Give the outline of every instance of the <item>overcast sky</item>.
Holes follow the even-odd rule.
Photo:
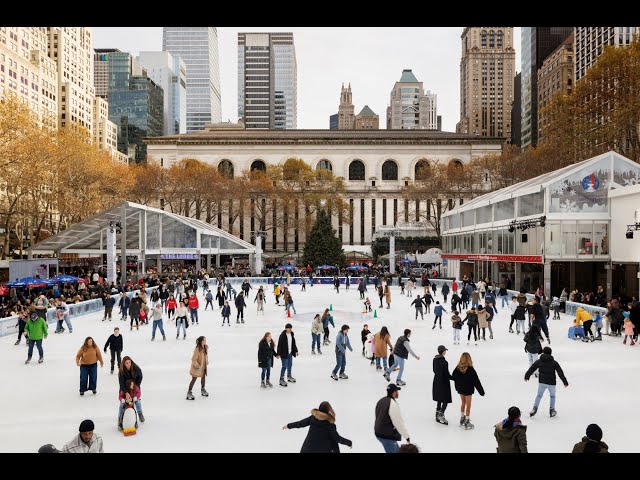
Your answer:
[[[338,112],[341,83],[351,83],[356,114],[367,104],[379,116],[382,129],[386,124],[386,110],[391,90],[405,68],[412,69],[418,80],[424,82],[424,88],[438,94],[438,114],[442,115],[443,130],[454,131],[459,117],[459,65],[461,53],[460,38],[463,27],[349,27],[218,27],[223,121],[237,121],[237,32],[274,31],[293,32],[296,51],[298,74],[298,128],[328,128],[330,115]],[[116,48],[137,55],[139,51],[162,49],[162,27],[94,27],[94,48]],[[514,44],[516,48],[516,70],[520,71],[520,27],[514,29]]]

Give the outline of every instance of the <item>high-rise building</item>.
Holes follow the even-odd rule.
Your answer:
[[[429,90],[425,96],[423,82],[419,82],[413,73],[411,69],[404,69],[400,80],[395,84],[390,96],[390,105],[387,110],[387,129],[418,129],[437,130],[437,123],[436,94],[432,94]]]
[[[221,122],[221,98],[217,27],[163,27],[163,50],[181,58],[186,66],[186,132],[203,130],[206,124]]]
[[[109,56],[109,119],[118,126],[118,150],[138,163],[144,161],[146,157],[146,145],[143,139],[147,137],[161,136],[163,132],[163,89],[148,77],[145,69],[127,52],[111,52]]]
[[[31,110],[36,114],[41,125],[53,129],[58,129],[58,85],[57,64],[48,57],[48,40],[46,27],[0,27],[0,100],[11,93],[30,106]]]
[[[109,81],[109,54],[117,52],[122,52],[118,49],[94,49],[94,83],[95,95],[108,101]]]
[[[338,129],[354,129],[355,125],[355,121],[354,106],[352,100],[352,93],[350,83],[346,89],[342,83],[338,116]]]
[[[257,128],[268,129],[297,129],[297,68],[293,33],[238,33],[238,115],[242,118],[247,129]]]
[[[365,106],[355,118],[355,129],[379,129],[379,116],[372,111],[366,104]]]
[[[589,68],[594,65],[598,58],[603,52],[604,46],[608,45],[617,47],[626,46],[635,39],[633,37],[639,33],[639,27],[575,27],[575,49],[575,69],[574,73],[576,81],[580,80],[586,73]]]
[[[69,123],[76,123],[93,133],[93,98],[95,94],[94,85],[93,46],[91,29],[86,27],[47,27],[49,57],[57,64],[58,84],[58,116],[59,126],[63,127]]]
[[[337,130],[338,128],[338,113],[332,115],[330,115],[329,124],[329,129],[332,130]]]
[[[537,123],[538,105],[537,72],[546,57],[560,45],[573,31],[573,27],[521,27],[521,113],[522,117],[521,124],[521,144],[522,148],[536,145],[538,138],[538,127]]]
[[[511,115],[511,144],[520,147],[521,145],[521,73],[518,73],[514,79],[514,94],[510,109]]]
[[[186,66],[179,56],[166,52],[147,52],[139,53],[137,60],[146,70],[148,75],[154,82],[162,87],[164,96],[164,122],[163,135],[172,135],[186,133]]]
[[[574,54],[573,50],[574,42],[574,36],[572,33],[568,38],[550,54],[543,62],[541,67],[538,71],[538,141],[543,137],[548,117],[544,114],[544,109],[553,99],[557,94],[571,94],[573,86],[574,70]]]
[[[100,150],[108,152],[114,161],[122,163],[128,163],[128,156],[117,150],[118,142],[118,128],[116,124],[109,120],[108,115],[108,102],[99,96],[95,96],[93,110],[93,142]]]
[[[462,33],[462,55],[460,65],[460,120],[456,128],[457,132],[485,136],[511,138],[511,106],[514,94],[513,78],[515,73],[515,50],[513,46],[513,27],[466,27]]]

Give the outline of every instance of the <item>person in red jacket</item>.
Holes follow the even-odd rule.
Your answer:
[[[193,324],[199,324],[198,319],[198,313],[199,303],[195,293],[191,293],[191,295],[188,300],[188,305],[190,312],[191,320]]]
[[[174,296],[170,295],[169,299],[167,300],[168,318],[171,319],[173,315],[174,316],[177,306],[177,302]]]

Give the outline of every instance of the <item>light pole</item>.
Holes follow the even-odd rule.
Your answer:
[[[402,236],[402,232],[400,229],[393,227],[394,228],[384,230],[382,233],[383,236],[389,238],[389,245],[390,249],[389,256],[389,270],[390,274],[395,274],[395,237]]]
[[[266,230],[257,230],[251,232],[251,237],[255,238],[256,244],[255,271],[256,275],[260,275],[262,271],[262,238],[266,238],[267,234]]]

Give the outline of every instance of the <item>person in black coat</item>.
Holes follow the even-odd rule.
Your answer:
[[[129,356],[125,356],[123,359],[119,369],[118,379],[119,379],[120,390],[127,393],[126,382],[128,380],[134,381],[137,386],[140,387],[142,382],[143,376],[142,372],[140,368]]]
[[[338,434],[335,422],[335,414],[329,402],[323,401],[317,409],[313,409],[310,416],[300,421],[287,424],[282,429],[302,428],[309,427],[309,431],[300,451],[300,453],[340,453],[339,444],[347,445],[352,448],[352,441],[342,437]]]
[[[465,429],[470,429],[474,428],[470,421],[470,413],[472,396],[475,389],[483,397],[485,393],[477,374],[473,367],[473,363],[469,353],[465,352],[461,356],[460,360],[452,375],[452,379],[455,383],[455,387],[461,399],[461,414],[460,425],[465,427]]]
[[[543,353],[537,361],[535,361],[525,374],[525,381],[528,381],[531,375],[537,370],[539,370],[539,383],[537,395],[534,401],[534,406],[529,416],[534,416],[537,412],[541,400],[545,390],[549,390],[550,396],[550,417],[554,417],[557,413],[555,409],[556,377],[556,372],[563,382],[565,387],[569,385],[561,367],[552,355],[552,349],[548,346],[543,349]]]
[[[525,335],[523,339],[526,343],[524,348],[528,355],[529,363],[530,368],[536,360],[537,361],[539,356],[542,352],[542,347],[541,342],[543,339],[540,330],[539,326],[537,324],[533,324],[529,330]],[[538,376],[536,372],[536,377]]]
[[[434,375],[432,391],[433,400],[437,402],[436,421],[447,426],[449,422],[445,419],[444,414],[448,404],[452,402],[452,398],[450,382],[452,378],[448,369],[448,363],[445,356],[448,349],[441,344],[438,348],[438,353],[433,360],[433,369]]]
[[[119,332],[119,328],[115,326],[114,332],[108,339],[104,346],[104,353],[106,353],[108,348],[110,349],[111,367],[110,373],[113,374],[114,372],[114,365],[116,358],[119,366],[121,363],[121,354],[123,350],[123,339]]]
[[[284,331],[280,334],[277,347],[277,354],[281,359],[282,364],[280,376],[280,386],[286,387],[288,383],[284,381],[285,371],[287,374],[287,381],[294,384],[296,380],[291,374],[293,358],[298,355],[298,350],[296,344],[295,337],[290,323],[287,323]]]
[[[243,292],[241,291],[236,297],[234,301],[235,301],[235,305],[237,309],[237,314],[236,323],[240,323],[239,319],[241,318],[241,322],[244,323],[244,316],[243,312],[246,305]]]
[[[273,366],[273,357],[277,355],[275,348],[275,344],[271,336],[271,332],[266,332],[259,344],[258,353],[258,366],[262,369],[261,376],[261,388],[272,387],[274,386],[270,383],[270,371]]]

